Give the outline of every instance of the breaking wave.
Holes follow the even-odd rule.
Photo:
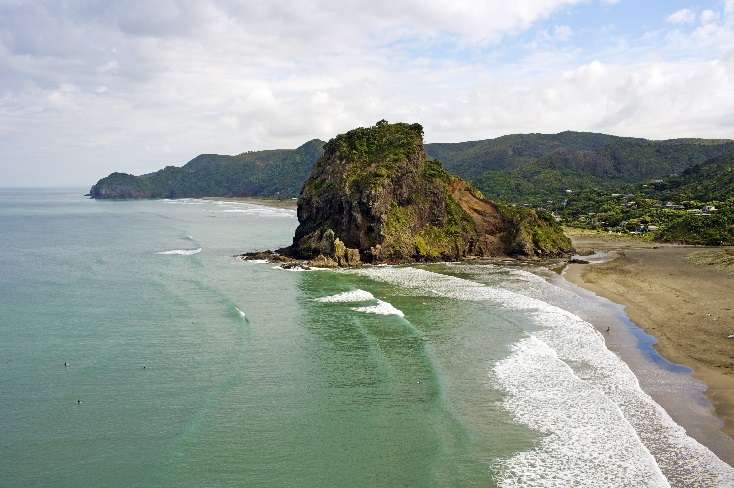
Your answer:
[[[381,300],[377,299],[377,304],[368,306],[356,307],[351,309],[358,312],[367,313],[381,315],[394,315],[399,317],[404,318],[404,313],[400,310],[396,308],[388,302]]]
[[[315,300],[324,303],[349,303],[372,302],[376,304],[357,307],[351,309],[358,312],[380,315],[394,315],[403,318],[405,314],[388,302],[375,298],[373,294],[367,291],[359,289],[357,289],[319,298]]]
[[[164,199],[163,201],[167,203],[183,205],[207,205],[210,210],[214,210],[218,212],[232,214],[242,214],[269,217],[281,217],[294,218],[297,212],[293,209],[287,208],[274,207],[247,202],[232,200],[214,200],[190,198],[184,198],[180,199]]]
[[[324,303],[345,303],[362,302],[374,300],[375,298],[371,292],[359,289],[348,291],[334,295],[317,298],[316,301]]]
[[[197,248],[195,249],[179,249],[164,251],[157,252],[156,254],[163,255],[185,255],[185,256],[197,254],[201,252],[203,248]]]
[[[606,347],[603,337],[592,325],[570,312],[540,300],[498,287],[416,268],[385,267],[360,269],[354,272],[366,277],[400,286],[421,294],[470,301],[484,301],[526,314],[541,330],[526,333],[526,337],[513,346],[508,357],[496,363],[489,373],[491,381],[507,394],[502,405],[516,421],[541,434],[541,438],[532,450],[519,453],[502,462],[497,468],[499,486],[507,488],[574,486],[601,487],[615,486],[654,487],[685,486],[708,487],[734,486],[734,470],[686,433],[640,386],[638,380],[626,364]]]

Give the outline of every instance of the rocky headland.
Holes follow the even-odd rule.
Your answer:
[[[510,257],[532,258],[566,256],[572,251],[571,242],[551,216],[526,208],[499,205],[488,200],[470,184],[444,170],[440,162],[427,157],[423,145],[422,125],[380,121],[375,126],[355,129],[334,138],[325,145],[323,155],[316,163],[299,196],[297,212],[299,223],[291,246],[279,250],[244,254],[242,259],[265,259],[282,262],[287,266],[302,265],[320,267],[357,266],[364,264],[451,261],[475,258]]]

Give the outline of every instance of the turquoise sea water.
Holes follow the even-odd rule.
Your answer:
[[[603,336],[574,314],[553,305],[540,294],[557,293],[547,281],[523,270],[489,266],[374,267],[358,271],[283,271],[270,264],[241,262],[231,256],[244,251],[273,248],[288,244],[297,223],[293,211],[233,202],[195,200],[114,202],[86,200],[78,190],[0,190],[0,487],[115,487],[343,487],[582,486],[710,486],[728,486],[732,469],[687,435],[640,388],[630,370],[604,346]]]

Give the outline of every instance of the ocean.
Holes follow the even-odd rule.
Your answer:
[[[289,245],[297,222],[294,211],[242,202],[209,200],[97,201],[84,198],[81,190],[5,190],[0,191],[0,487],[6,487],[466,487],[685,487],[734,486],[734,470],[712,452],[728,441],[716,438],[717,422],[688,368],[666,362],[650,346],[650,339],[606,302],[571,287],[557,275],[542,268],[448,263],[416,266],[380,266],[338,271],[289,271],[268,263],[239,261],[234,254]],[[614,337],[596,330],[600,320],[613,325]]]

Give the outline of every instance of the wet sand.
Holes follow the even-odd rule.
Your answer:
[[[564,277],[573,283],[617,303],[624,305],[631,320],[657,339],[656,349],[668,360],[688,366],[693,369],[694,375],[708,385],[707,395],[724,424],[723,431],[734,438],[734,340],[728,337],[734,334],[734,268],[722,264],[734,250],[657,244],[639,240],[605,235],[571,234],[574,245],[582,254],[593,251],[608,253],[609,261],[592,264],[570,264],[564,272]]]

